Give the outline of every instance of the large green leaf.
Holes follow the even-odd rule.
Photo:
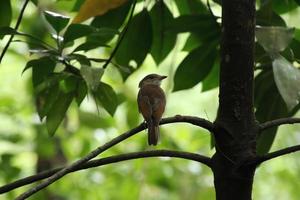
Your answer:
[[[258,41],[260,45],[262,45],[265,50],[267,52],[272,54],[280,52],[284,50],[285,50],[292,40],[294,32],[294,28],[281,27],[275,26],[269,27],[271,26],[258,26],[257,28],[256,26],[255,34]]]
[[[96,91],[98,89],[99,83],[99,82],[101,78],[104,73],[104,69],[102,68],[96,68],[88,66],[83,65],[80,70],[80,72],[82,76],[87,84],[88,88],[93,91]]]
[[[206,7],[203,3],[202,1],[198,0],[175,0],[175,2],[179,11],[181,15],[188,14],[195,14],[204,13],[208,13],[208,11]]]
[[[91,25],[98,28],[102,28],[104,27],[113,29],[118,30],[124,22],[128,13],[129,10],[132,3],[132,0],[127,0],[129,1],[125,3],[121,6],[115,9],[110,10],[106,13],[105,14],[100,16],[96,16],[91,23]],[[115,36],[113,35],[101,35],[103,36],[98,35],[95,39],[99,42],[105,43],[112,39]]]
[[[48,80],[44,82],[45,87],[42,89],[36,89],[35,96],[35,102],[37,111],[41,121],[49,112],[51,110],[54,103],[56,101],[60,91],[59,90],[59,77],[57,76],[55,77],[48,78]]]
[[[69,93],[59,92],[59,94],[56,99],[56,100],[51,107],[51,111],[50,109],[49,111],[46,118],[46,124],[48,132],[49,135],[53,136],[55,133],[58,127],[64,118],[67,111],[71,103],[74,96],[74,93],[72,92]]]
[[[258,121],[263,122],[276,119],[278,118],[291,116],[291,113],[289,113],[283,100],[281,96],[278,91],[274,81],[272,70],[267,70],[269,71],[264,71],[259,74],[255,79],[255,104],[256,110],[255,114]],[[270,149],[272,145],[275,138],[278,127],[275,127],[270,129],[265,130],[263,134],[259,135],[257,143],[257,153],[261,155],[267,153]]]
[[[147,55],[150,50],[152,42],[152,29],[151,20],[148,12],[145,8],[143,11],[136,15],[133,18],[126,34],[115,56],[117,63],[125,67],[130,65],[130,61],[133,60],[136,62],[136,68],[140,66],[143,62]],[[127,78],[129,75],[129,73],[125,74],[122,70],[121,72],[124,78]],[[130,69],[132,73],[135,70],[132,66],[127,68]]]
[[[73,51],[73,52],[82,51],[87,51],[100,47],[109,47],[109,46],[101,42],[93,41],[87,41],[83,43],[76,47]]]
[[[78,61],[81,65],[81,66],[85,65],[86,66],[91,66],[91,63],[88,57],[84,55],[75,53],[73,53],[66,56],[66,57],[69,61],[74,60]]]
[[[299,103],[300,97],[300,70],[292,65],[292,63],[291,63],[282,56],[278,55],[272,62],[274,78],[276,85],[289,110],[291,110]]]
[[[49,11],[44,11],[44,14],[47,21],[52,27],[56,32],[57,33],[58,33],[67,26],[68,22],[69,22],[70,18],[66,16],[53,12]]]
[[[296,2],[294,1],[296,0],[273,0],[269,2],[272,4],[273,10],[279,14],[283,14],[291,11],[297,8],[298,6]]]
[[[299,63],[300,59],[300,40],[294,39],[293,39],[290,45],[291,51],[292,49],[293,59],[296,59]]]
[[[87,85],[85,81],[83,80],[79,80],[77,85],[76,96],[76,101],[78,105],[80,105],[86,96],[88,91]]]
[[[28,61],[23,71],[25,71],[30,68],[32,68],[32,81],[35,88],[37,86],[47,79],[54,70],[56,64],[53,60],[48,57],[43,57],[41,58]]]
[[[183,48],[184,51],[190,51],[200,46],[201,44],[206,43],[210,41],[219,40],[220,36],[220,28],[213,25],[212,26],[211,31],[199,30],[201,31],[194,32],[189,36]]]
[[[217,43],[218,42],[214,41],[208,44],[204,44],[196,49],[190,52],[187,56],[180,64],[176,71],[174,79],[174,91],[176,91],[190,88],[194,86],[203,80],[209,73],[212,70],[215,59],[217,56],[217,51],[216,49]]]
[[[176,40],[176,34],[171,32],[166,32],[166,28],[171,21],[173,20],[173,16],[171,12],[168,8],[163,1],[157,1],[153,8],[151,9],[150,14],[152,22],[153,32],[153,41],[152,43],[151,54],[156,63],[157,64],[158,64],[164,60],[165,58],[173,48],[175,46]]]
[[[167,27],[169,31],[178,32],[176,33],[189,32],[193,32],[204,33],[208,34],[212,32],[213,33],[220,29],[217,23],[213,17],[209,14],[200,14],[196,15],[182,15],[174,19],[172,23],[170,23],[169,27]]]
[[[265,26],[286,26],[286,24],[283,18],[272,10],[272,8],[264,7],[261,8],[261,9],[256,12],[256,25]]]
[[[96,99],[96,102],[103,106],[104,109],[112,116],[113,116],[119,103],[118,102],[118,98],[116,94],[111,86],[102,82],[99,82],[97,89],[94,93],[93,91],[94,98]]]
[[[202,82],[202,92],[210,90],[215,88],[219,86],[219,82],[220,64],[220,60],[219,55],[216,60],[215,58],[215,62],[211,71],[210,72]]]
[[[94,32],[96,32],[96,29],[93,27],[88,25],[82,24],[71,24],[67,29],[65,33],[64,34],[64,42],[67,43],[74,40],[79,38],[82,37],[89,35]]]
[[[38,4],[38,0],[31,0],[31,2],[33,2],[36,6]]]
[[[9,26],[12,19],[12,11],[11,4],[10,0],[1,0],[0,3],[0,27],[7,26]]]

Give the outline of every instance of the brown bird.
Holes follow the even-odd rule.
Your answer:
[[[157,145],[159,138],[159,123],[164,112],[166,103],[166,98],[164,92],[160,87],[161,81],[168,76],[163,76],[156,74],[149,74],[140,81],[139,86],[140,89],[138,95],[137,99],[139,111],[142,115],[147,124],[148,128],[148,145]]]

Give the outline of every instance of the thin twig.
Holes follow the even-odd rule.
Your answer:
[[[14,29],[16,30],[14,31],[17,31],[22,20],[24,12],[26,8],[29,1],[30,0],[25,0],[25,1],[21,10],[18,18]],[[9,47],[9,46],[12,41],[14,37],[14,34],[12,34],[9,39],[2,52],[0,58],[0,63],[1,63],[4,56]]]
[[[258,126],[260,126],[260,131],[266,130],[266,129],[282,125],[287,124],[291,124],[300,123],[300,118],[279,118],[281,119],[277,119],[275,120],[269,121],[262,123]]]
[[[72,170],[70,173],[73,172],[82,170],[101,166],[113,163],[141,158],[154,157],[174,157],[179,158],[196,161],[211,167],[210,158],[198,154],[186,152],[179,151],[165,150],[152,150],[150,151],[146,151],[129,153],[117,155],[90,161]],[[0,187],[0,194],[2,194],[18,188],[35,182],[49,177],[64,168],[59,168],[46,171],[24,178],[18,180],[9,184]]]
[[[261,163],[278,157],[295,152],[300,151],[300,145],[295,145],[297,146],[294,146],[286,148],[276,151],[266,154],[267,155],[260,156],[254,159],[255,160],[250,163],[253,163],[257,165],[261,164]]]
[[[56,173],[51,176],[47,179],[36,186],[26,191],[16,198],[16,200],[22,200],[27,198],[31,196],[42,189],[53,183],[67,174],[73,170],[87,162],[93,158],[97,156],[106,150],[126,139],[145,129],[146,128],[144,124],[143,123],[138,126],[113,139],[105,144],[97,148],[81,159],[76,161],[68,166],[62,169]],[[179,122],[183,122],[190,123],[195,125],[206,129],[210,131],[212,131],[214,126],[212,123],[204,119],[196,117],[189,116],[185,116],[177,115],[178,116],[167,118],[165,118],[161,120],[160,124],[174,123]]]
[[[103,66],[103,69],[105,69],[112,60],[120,46],[127,32],[132,19],[136,4],[136,0],[134,0],[131,11],[129,18],[126,25],[123,29],[121,33],[120,32],[120,36],[115,47],[110,55],[110,56],[107,60]]]

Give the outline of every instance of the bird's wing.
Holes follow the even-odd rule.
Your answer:
[[[143,116],[146,121],[149,121],[147,120],[151,119],[152,111],[152,107],[150,103],[150,100],[148,95],[144,94],[143,90],[140,90],[138,94],[138,100],[137,98],[139,112],[142,113]]]

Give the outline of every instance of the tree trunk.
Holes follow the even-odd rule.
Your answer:
[[[254,54],[255,9],[255,0],[222,0],[222,33],[221,50],[220,83],[219,106],[218,115],[215,123],[216,127],[214,133],[216,144],[216,152],[212,159],[212,167],[214,174],[214,181],[217,200],[250,200],[251,198],[253,179],[255,170],[254,166],[245,165],[245,162],[256,155],[256,137],[258,129],[254,114],[253,99]]]

